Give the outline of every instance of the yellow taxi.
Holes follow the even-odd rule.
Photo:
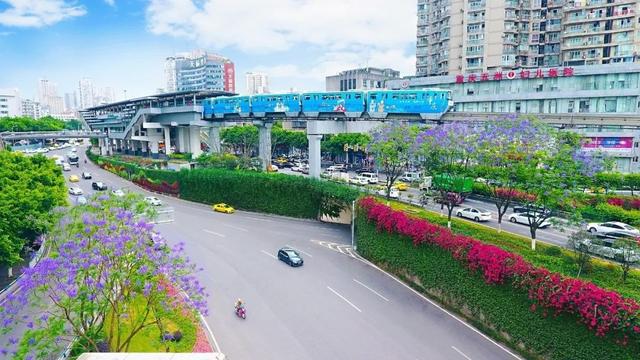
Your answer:
[[[401,182],[396,182],[394,185],[395,188],[400,191],[404,191],[408,190],[409,186],[408,184]]]
[[[212,208],[214,211],[224,213],[230,214],[235,212],[235,209],[232,207],[224,203],[213,204]]]
[[[79,182],[80,180],[79,176],[77,175],[72,175],[69,177],[69,181],[72,182]]]

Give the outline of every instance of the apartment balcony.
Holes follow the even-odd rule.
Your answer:
[[[563,49],[566,50],[585,49],[602,47],[604,43],[603,41],[585,41],[581,43],[567,43],[563,45]]]
[[[473,6],[469,6],[468,11],[469,12],[477,11],[482,10],[484,10],[486,5],[483,1],[482,3],[471,5]]]
[[[505,3],[505,8],[510,8],[519,9],[520,7],[519,1],[517,0],[506,0]]]
[[[582,2],[577,3],[567,3],[564,7],[565,11],[583,10],[588,10],[597,8],[601,8],[606,6],[623,5],[635,5],[637,0],[617,0],[607,4],[607,0],[590,0],[592,1],[587,1],[583,5]]]
[[[482,57],[483,55],[483,51],[467,51],[465,54],[465,55],[467,58],[471,58]]]
[[[473,16],[467,18],[467,22],[468,24],[481,23],[485,21],[485,17],[481,16]]]
[[[548,0],[547,3],[547,8],[552,8],[561,7],[565,4],[565,0]]]

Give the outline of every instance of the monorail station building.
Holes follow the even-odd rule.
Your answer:
[[[445,120],[480,120],[510,113],[532,114],[548,122],[571,128],[585,136],[591,145],[584,145],[588,149],[602,151],[617,159],[617,170],[624,172],[640,172],[638,144],[640,143],[640,63],[616,63],[600,65],[565,66],[459,74],[425,77],[416,77],[387,81],[386,87],[390,89],[411,89],[432,88],[449,89],[454,103],[454,109],[445,116]]]

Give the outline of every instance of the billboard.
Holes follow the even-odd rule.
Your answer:
[[[225,91],[235,93],[235,72],[234,63],[233,63],[229,61],[224,63],[224,89]]]
[[[585,137],[583,140],[582,148],[586,150],[596,150],[619,151],[625,151],[633,149],[633,137]]]

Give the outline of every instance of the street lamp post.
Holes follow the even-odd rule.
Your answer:
[[[351,235],[351,241],[352,247],[354,251],[357,250],[357,246],[355,243],[355,201],[352,201],[352,205],[351,210],[352,210]]]

